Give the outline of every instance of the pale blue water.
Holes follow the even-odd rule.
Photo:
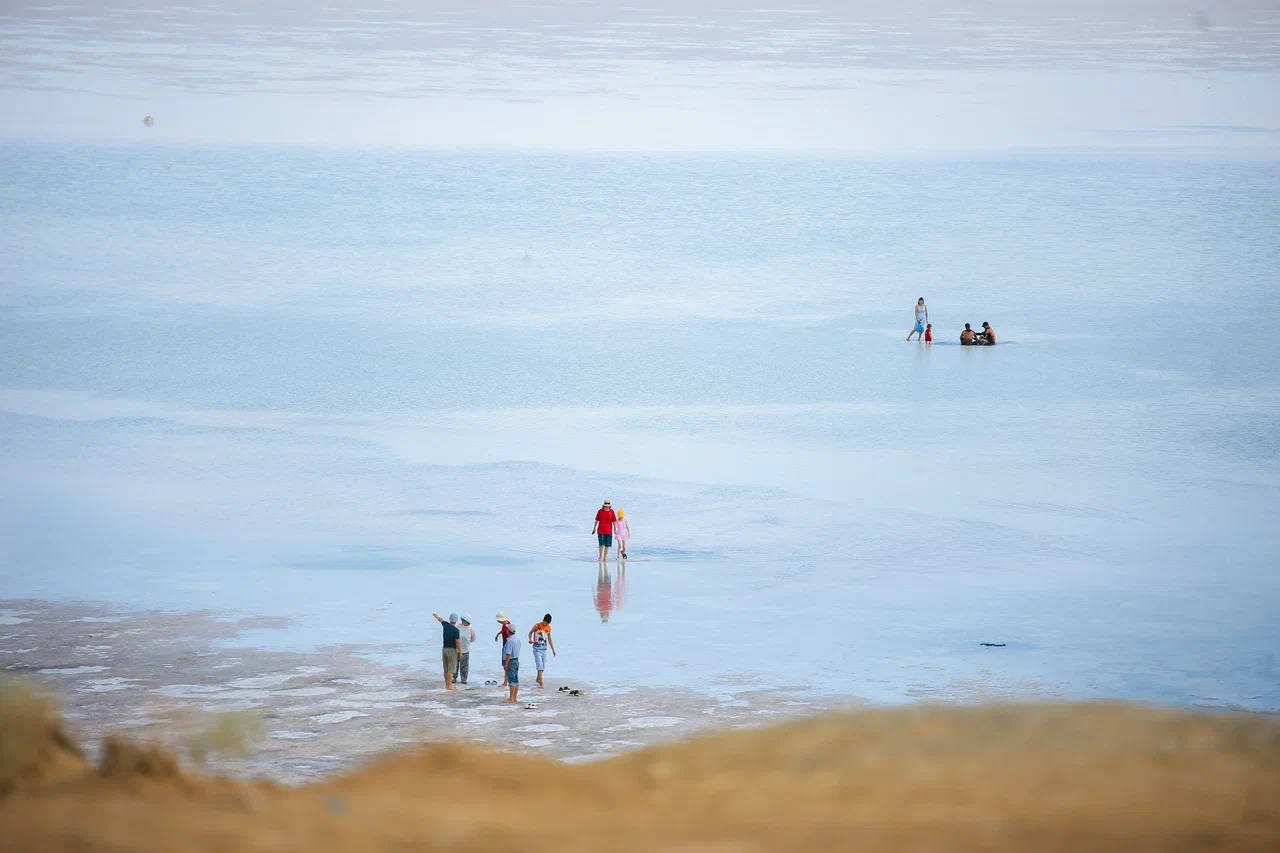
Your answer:
[[[295,627],[247,641],[299,648],[336,643],[417,644],[384,656],[416,666],[438,639],[430,611],[472,611],[483,632],[502,608],[523,627],[549,609],[557,624],[556,673],[604,684],[794,684],[885,701],[994,691],[1278,709],[1280,450],[1280,165],[1099,158],[912,161],[826,157],[462,154],[5,144],[0,154],[0,596],[102,600],[136,606],[292,615]],[[603,497],[626,509],[636,531],[620,609],[600,615],[623,588],[612,565],[603,595],[588,530]],[[961,325],[989,320],[1007,343],[978,351],[953,346]],[[927,298],[938,345],[905,344],[916,296]]]

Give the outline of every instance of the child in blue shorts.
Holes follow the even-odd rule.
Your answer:
[[[503,664],[509,689],[509,697],[506,701],[507,704],[513,704],[517,702],[519,687],[519,659],[521,642],[512,625],[513,633],[506,638],[503,647]]]

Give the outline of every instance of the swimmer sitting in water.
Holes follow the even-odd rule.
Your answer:
[[[995,345],[997,342],[996,335],[994,331],[987,322],[982,322],[983,331],[977,334],[977,342],[981,345]]]
[[[964,329],[960,335],[960,344],[963,346],[970,346],[975,345],[976,340],[976,336],[969,323],[966,323]]]

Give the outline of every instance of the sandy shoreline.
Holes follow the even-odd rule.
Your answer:
[[[99,604],[12,600],[0,602],[0,673],[27,678],[57,696],[77,737],[93,749],[108,732],[175,745],[188,730],[223,712],[248,711],[263,722],[264,732],[248,756],[213,755],[208,768],[223,773],[268,777],[287,783],[303,783],[355,767],[380,754],[430,740],[468,740],[575,762],[691,735],[701,730],[759,725],[818,711],[861,704],[859,698],[814,697],[801,688],[744,691],[738,686],[705,693],[675,688],[608,688],[556,679],[549,670],[546,690],[537,690],[530,671],[520,698],[537,703],[536,710],[501,705],[505,692],[482,682],[499,675],[493,648],[477,650],[470,684],[446,694],[434,669],[391,666],[369,659],[376,647],[335,646],[308,653],[229,647],[223,642],[248,630],[283,627],[287,622],[273,618],[228,619],[209,612],[183,613],[127,610]],[[587,692],[574,699],[555,690],[565,682]],[[424,662],[432,649],[422,648]]]
[[[949,850],[954,851],[1272,851],[1280,838],[1280,722],[1264,716],[1196,712],[1108,703],[947,706],[866,709],[747,730],[725,731],[576,765],[463,744],[429,744],[383,756],[361,768],[303,787],[207,775],[166,750],[115,736],[92,764],[48,701],[13,683],[0,692],[0,836],[13,851],[168,853],[173,850],[314,851],[494,850],[631,851]]]

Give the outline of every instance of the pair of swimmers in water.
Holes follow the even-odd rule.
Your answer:
[[[964,329],[961,333],[960,338],[960,342],[962,346],[968,346],[995,345],[997,341],[996,335],[994,329],[990,327],[989,323],[982,322],[982,332],[974,332],[971,328],[970,324],[966,323]]]

